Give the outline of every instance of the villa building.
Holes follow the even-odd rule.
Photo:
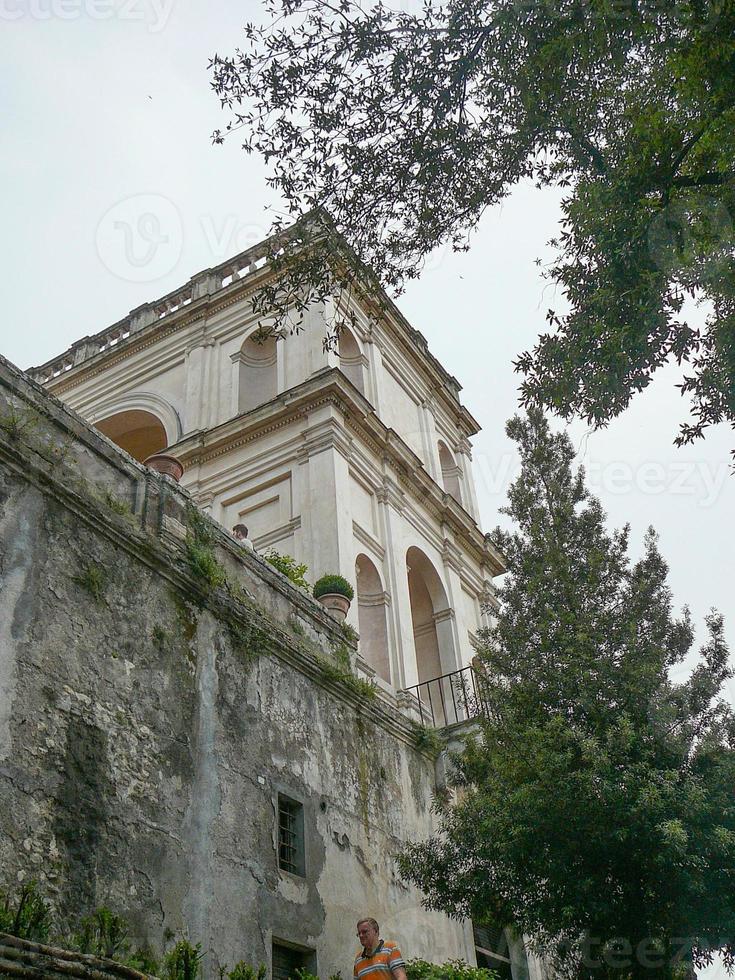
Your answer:
[[[312,307],[300,332],[263,337],[250,300],[271,274],[264,243],[192,278],[186,286],[141,307],[110,328],[78,341],[65,353],[28,373],[139,461],[164,449],[183,462],[182,484],[197,503],[226,529],[243,522],[260,553],[275,549],[307,565],[311,582],[326,573],[340,573],[354,585],[356,596],[348,618],[360,636],[361,667],[395,692],[443,677],[468,664],[473,656],[473,636],[493,608],[492,578],[503,571],[502,558],[480,529],[469,442],[480,427],[459,399],[460,385],[429,352],[426,341],[387,299],[374,309],[351,302],[350,326],[342,329],[337,350],[325,350],[323,342],[335,312],[330,302]],[[435,685],[422,692],[440,714],[443,691]]]

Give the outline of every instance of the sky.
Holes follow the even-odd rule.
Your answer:
[[[0,83],[4,144],[0,162],[4,233],[0,244],[4,283],[0,351],[22,368],[40,364],[83,336],[97,332],[141,304],[185,283],[194,272],[218,263],[266,236],[272,218],[265,208],[279,204],[266,185],[266,168],[234,141],[213,147],[210,133],[227,121],[210,86],[207,64],[213,53],[230,54],[241,40],[244,22],[265,17],[255,0],[207,5],[189,0],[0,0]],[[522,185],[502,205],[487,212],[465,255],[440,250],[429,258],[424,273],[398,300],[399,307],[426,337],[433,352],[463,386],[462,399],[484,429],[474,441],[475,474],[484,530],[493,529],[518,462],[503,425],[517,409],[517,377],[511,363],[544,330],[546,308],[561,301],[533,261],[550,257],[546,243],[555,232],[559,214],[559,194]],[[725,614],[730,646],[735,647],[732,583],[735,576],[735,479],[728,464],[734,434],[726,425],[709,431],[707,438],[681,450],[672,444],[687,407],[676,389],[677,369],[662,369],[653,384],[606,430],[591,433],[581,421],[569,430],[593,492],[601,498],[612,526],[630,523],[633,556],[639,555],[647,526],[657,529],[677,607],[688,603],[701,638],[704,617],[713,605]],[[735,703],[735,685],[729,684],[728,695]]]

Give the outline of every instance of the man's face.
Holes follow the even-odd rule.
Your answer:
[[[363,947],[368,950],[372,950],[378,943],[378,932],[369,922],[361,922],[357,928],[357,935],[360,942]]]

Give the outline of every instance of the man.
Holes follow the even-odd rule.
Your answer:
[[[379,939],[379,924],[374,918],[364,918],[357,922],[357,936],[363,948],[356,956],[353,972],[353,980],[403,980],[407,980],[405,965],[400,949],[395,942]]]
[[[236,524],[232,530],[234,536],[242,546],[254,552],[254,547],[252,542],[248,536],[248,528],[243,524]]]

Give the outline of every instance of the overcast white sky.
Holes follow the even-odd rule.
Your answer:
[[[245,156],[236,143],[213,148],[209,134],[225,121],[208,83],[207,60],[213,53],[230,53],[239,42],[244,21],[263,16],[254,0],[207,5],[189,0],[0,0],[0,81],[4,143],[0,169],[3,192],[2,262],[5,298],[0,338],[1,351],[22,368],[44,362],[80,337],[98,331],[140,304],[183,284],[194,272],[219,262],[266,235],[270,224],[264,206],[273,202],[260,161]],[[506,486],[518,465],[503,424],[516,408],[516,379],[511,359],[534,342],[553,297],[534,263],[556,228],[557,196],[526,187],[487,216],[468,255],[436,254],[421,279],[398,302],[412,323],[425,334],[434,353],[462,384],[464,402],[484,428],[475,442],[475,470],[485,530],[494,528]],[[685,406],[673,386],[677,372],[669,370],[607,431],[587,435],[584,424],[573,425],[572,436],[613,525],[630,522],[636,551],[648,524],[658,529],[677,604],[688,603],[698,624],[712,605],[726,613],[731,646],[735,646],[733,603],[735,478],[729,475],[728,457],[734,434],[724,426],[694,446],[676,450],[672,443]],[[159,218],[156,228],[137,219],[152,209]],[[157,240],[155,260],[145,263],[146,251]],[[132,236],[124,252],[123,226]]]

